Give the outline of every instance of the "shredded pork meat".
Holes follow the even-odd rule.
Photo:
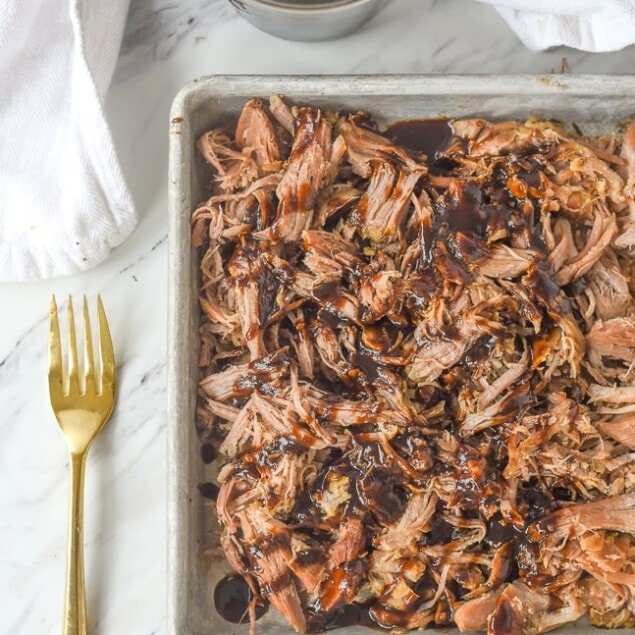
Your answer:
[[[635,313],[633,309],[635,122],[621,136],[583,137],[543,121],[489,123],[481,119],[409,122],[413,139],[436,138],[424,148],[391,127],[382,132],[367,113],[339,114],[290,105],[276,95],[268,106],[256,98],[246,104],[234,131],[212,130],[201,137],[197,147],[214,172],[211,197],[194,211],[192,240],[200,255],[201,350],[198,425],[203,439],[218,442],[222,460],[217,508],[227,560],[252,588],[252,627],[257,603],[270,602],[300,634],[354,622],[397,631],[440,625],[498,635],[536,635],[586,616],[594,625],[612,627],[635,625]]]

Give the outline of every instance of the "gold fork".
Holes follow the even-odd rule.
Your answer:
[[[50,310],[49,349],[49,366],[48,377],[51,404],[62,433],[66,440],[70,455],[70,498],[65,602],[63,635],[86,635],[86,614],[83,547],[83,510],[85,462],[90,446],[109,418],[113,409],[115,397],[115,365],[113,347],[108,325],[100,296],[96,297],[99,329],[100,375],[96,382],[91,332],[87,300],[83,297],[84,363],[84,382],[80,382],[74,317],[71,297],[68,298],[69,343],[68,370],[65,382],[57,305],[53,295]]]

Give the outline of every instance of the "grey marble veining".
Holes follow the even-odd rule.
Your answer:
[[[469,0],[390,0],[388,7],[352,36],[332,42],[290,43],[260,32],[237,16],[227,0],[132,0],[122,51],[106,107],[122,166],[142,218],[138,229],[105,263],[93,270],[67,279],[0,286],[0,546],[0,632],[18,635],[60,632],[64,571],[68,466],[65,448],[48,405],[45,378],[48,302],[51,295],[102,293],[111,324],[119,368],[119,401],[113,418],[95,444],[89,457],[86,497],[86,544],[88,609],[92,634],[147,635],[165,633],[165,438],[166,230],[167,131],[169,106],[180,87],[198,76],[219,73],[545,73],[559,70],[565,57],[571,73],[629,73],[635,66],[635,46],[618,53],[594,55],[561,49],[537,54],[526,50],[491,7]]]
[[[357,32],[342,40],[313,43],[286,42],[259,31],[239,18],[227,0],[194,1],[190,3],[133,1],[116,81],[126,77],[130,70],[158,60],[168,59],[182,47],[200,51],[201,65],[206,73],[348,73],[352,72],[369,73],[545,73],[560,70],[563,57],[567,59],[569,71],[574,73],[591,72],[609,73],[628,72],[635,60],[635,46],[620,52],[595,55],[563,48],[541,53],[533,53],[524,47],[492,7],[470,0],[391,0],[383,11]]]

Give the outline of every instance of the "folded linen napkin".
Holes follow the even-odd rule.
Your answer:
[[[129,0],[1,0],[0,5],[0,187],[0,281],[17,280],[62,276],[97,265],[131,232],[136,222],[136,214],[117,159],[102,105],[117,59]]]
[[[494,6],[509,26],[526,46],[533,50],[542,50],[556,46],[565,46],[591,52],[605,52],[619,50],[635,42],[635,0],[478,0]]]

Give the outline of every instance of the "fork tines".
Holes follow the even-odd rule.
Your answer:
[[[72,393],[100,393],[104,387],[114,383],[115,369],[113,346],[109,329],[101,298],[97,295],[97,310],[99,333],[100,372],[96,376],[101,378],[100,386],[96,384],[95,362],[94,358],[91,326],[87,298],[83,295],[83,312],[84,356],[83,366],[84,370],[84,383],[80,385],[80,371],[78,359],[76,330],[72,299],[69,294],[68,301],[68,335],[69,347],[67,385],[65,390],[63,381],[64,375],[58,311],[55,296],[52,296],[50,310],[49,349],[49,385],[51,390],[59,391],[65,395]]]

